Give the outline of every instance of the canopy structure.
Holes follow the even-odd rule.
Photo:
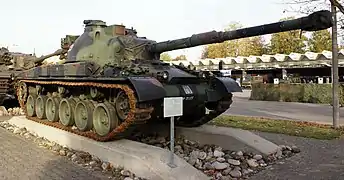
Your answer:
[[[303,54],[297,53],[283,54],[267,55],[242,57],[244,56],[209,59],[185,60],[173,61],[169,61],[171,64],[195,67],[196,69],[209,70],[219,70],[219,64],[222,63],[223,70],[224,69],[250,70],[267,69],[297,68],[304,67],[318,67],[327,66],[331,67],[332,61],[332,51],[322,51],[321,53],[309,52]],[[339,67],[344,67],[344,49],[339,51],[338,57],[339,63]]]

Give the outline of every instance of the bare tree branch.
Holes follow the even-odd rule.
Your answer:
[[[343,42],[344,40],[344,10],[343,5],[342,5],[344,0],[282,0],[284,5],[285,3],[289,7],[283,11],[285,12],[289,12],[293,13],[302,14],[302,15],[307,14],[307,15],[316,11],[326,9],[330,10],[332,4],[336,7],[338,8],[337,15],[338,36],[338,38],[339,36]]]
[[[344,9],[342,5],[336,0],[329,0],[331,3],[332,4],[340,10],[340,13],[341,11],[344,15]]]

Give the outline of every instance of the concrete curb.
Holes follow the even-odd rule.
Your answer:
[[[206,175],[189,164],[183,159],[175,155],[175,160],[176,168],[170,168],[167,164],[169,155],[169,151],[158,147],[152,146],[137,142],[128,140],[122,140],[110,142],[99,142],[67,132],[62,130],[47,126],[28,120],[22,116],[13,116],[8,122],[19,127],[24,127],[28,130],[35,133],[39,136],[45,137],[49,140],[76,150],[84,151],[96,156],[105,161],[107,161],[115,165],[123,166],[124,168],[129,170],[141,177],[154,180],[181,180],[179,179],[188,180],[198,180],[209,179]]]
[[[280,148],[279,146],[249,131],[245,130],[227,127],[223,127],[207,125],[205,125],[195,128],[177,128],[175,132],[179,135],[185,136],[187,139],[197,141],[203,144],[213,144],[221,146],[225,149],[238,150],[247,150],[252,151],[257,153],[261,153],[265,155],[269,155],[277,152]]]
[[[220,146],[225,149],[237,151],[243,150],[266,155],[270,155],[276,153],[282,149],[277,145],[272,142],[265,139],[247,130],[237,129],[238,128],[223,127],[211,125],[203,125],[199,127],[189,128],[176,127],[175,130],[176,137],[183,136],[189,140],[195,141],[201,144],[211,144],[215,145]],[[169,136],[169,124],[150,124],[141,129],[144,133],[148,133],[155,132],[163,136]]]

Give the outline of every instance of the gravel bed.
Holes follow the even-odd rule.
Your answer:
[[[16,116],[23,115],[25,114],[23,110],[22,109],[18,107],[6,109],[4,106],[0,106],[0,116]]]
[[[215,145],[201,145],[196,142],[188,140],[183,137],[175,137],[175,154],[184,159],[190,164],[210,177],[210,179],[222,180],[245,179],[265,169],[270,167],[279,160],[290,157],[294,154],[300,152],[300,149],[295,146],[280,145],[281,150],[274,154],[268,156],[242,151],[235,151],[227,150]],[[146,135],[138,132],[131,140],[142,142],[151,145],[160,147],[165,149],[169,149],[169,137],[164,137],[154,134]]]

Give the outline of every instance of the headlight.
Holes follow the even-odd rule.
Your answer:
[[[164,80],[168,79],[168,72],[164,71],[162,75],[163,79],[166,79]]]
[[[159,72],[158,71],[157,76],[160,80],[165,80],[163,81],[168,80],[169,76],[169,73],[166,71],[162,71],[164,72]]]
[[[207,77],[205,73],[201,71],[202,72],[199,72],[198,76],[202,78],[206,78]]]

